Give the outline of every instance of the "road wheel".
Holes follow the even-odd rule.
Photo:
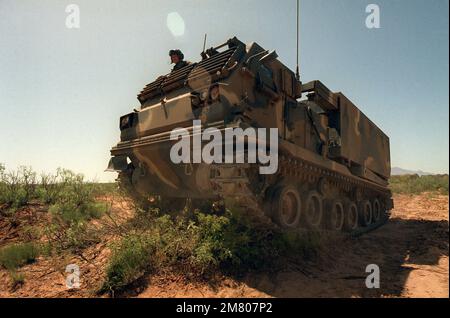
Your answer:
[[[298,191],[296,187],[292,186],[284,186],[277,189],[274,194],[274,199],[272,205],[272,215],[274,220],[280,227],[288,229],[293,229],[297,228],[299,223],[301,214],[302,206],[302,202]]]
[[[328,206],[327,213],[328,225],[328,229],[332,231],[342,231],[343,227],[344,227],[345,219],[344,220],[345,213],[344,206],[342,202],[337,200],[331,200]]]
[[[350,201],[345,204],[345,219],[344,225],[346,230],[348,231],[352,231],[357,229],[358,227],[358,210],[357,205],[353,202]]]
[[[306,227],[312,229],[318,229],[322,225],[323,213],[323,201],[321,196],[318,192],[314,191],[310,191],[307,196],[305,202],[305,217],[304,219]]]
[[[380,201],[377,199],[376,198],[373,202],[373,207],[372,205],[373,213],[373,221],[374,223],[378,223],[381,219],[382,213]]]
[[[361,216],[360,221],[361,219],[361,225],[364,226],[368,226],[372,223],[373,217],[372,205],[371,204],[369,200],[364,200],[361,204],[360,212]]]

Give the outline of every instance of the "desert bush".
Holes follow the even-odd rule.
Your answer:
[[[36,177],[36,173],[27,167],[21,167],[16,171],[5,172],[5,166],[0,164],[0,206],[4,216],[14,217],[14,211],[34,199],[43,204],[48,204],[52,222],[42,231],[46,237],[59,251],[63,249],[77,249],[85,247],[94,242],[98,242],[99,238],[94,228],[90,227],[88,221],[99,218],[110,208],[108,203],[96,201],[95,197],[100,191],[104,194],[108,187],[101,187],[101,190],[97,190],[97,184],[85,182],[83,175],[75,173],[66,169],[58,168],[56,174],[41,174],[39,181]],[[35,238],[38,233],[31,231],[25,234],[31,238]]]
[[[70,202],[57,203],[49,208],[52,215],[51,223],[44,231],[46,236],[54,245],[58,251],[67,250],[67,249],[75,251],[82,249],[100,241],[99,233],[96,228],[90,225],[87,221],[95,218],[99,218],[108,208],[107,203],[87,202],[77,205],[69,201]]]
[[[114,291],[122,288],[139,278],[146,272],[150,271],[155,265],[153,255],[157,250],[159,243],[157,238],[152,236],[148,233],[144,234],[131,233],[124,238],[120,243],[114,247],[113,254],[106,272],[107,279],[103,287],[103,291]]]
[[[94,193],[96,185],[92,183],[88,183],[84,182],[84,177],[80,174],[76,174],[69,170],[63,169],[58,169],[58,184],[60,188],[56,191],[54,191],[55,195],[51,197],[51,201],[55,203],[50,206],[50,212],[55,216],[62,220],[65,224],[80,223],[95,218],[99,218],[108,208],[106,203],[97,202],[95,199]]]
[[[62,187],[58,182],[58,175],[48,174],[43,172],[40,176],[40,181],[37,190],[37,196],[42,203],[49,204],[54,204],[57,200],[57,199]]]
[[[58,218],[68,225],[75,223],[79,224],[80,223],[94,219],[100,218],[108,209],[107,203],[99,202],[86,202],[78,203],[71,201],[65,201],[67,202],[55,203],[54,205],[50,206],[49,211],[53,216]]]
[[[114,182],[112,183],[96,183],[94,184],[93,193],[94,196],[102,196],[112,194],[117,194],[119,193],[118,184]]]
[[[0,249],[0,267],[5,268],[8,272],[11,279],[13,289],[20,285],[24,283],[25,278],[23,274],[17,272],[17,269],[26,264],[32,263],[40,254],[40,245],[33,243],[17,243],[5,246]]]
[[[95,227],[82,223],[74,223],[70,225],[62,225],[52,224],[46,227],[44,233],[49,242],[49,245],[47,249],[47,255],[51,255],[55,252],[59,254],[63,252],[68,251],[76,254],[83,249],[100,242],[100,234]]]
[[[24,274],[20,273],[18,273],[15,271],[10,271],[9,274],[10,277],[12,282],[12,286],[11,286],[13,290],[17,287],[23,284],[25,280],[25,278]]]
[[[75,173],[69,170],[58,168],[56,178],[46,176],[45,180],[51,180],[43,188],[43,199],[50,203],[49,211],[51,215],[51,225],[46,228],[45,234],[50,241],[55,243],[58,250],[73,249],[77,250],[99,241],[99,236],[95,229],[89,226],[88,221],[99,218],[109,209],[108,204],[103,202],[96,202],[94,194],[96,184],[85,182],[83,175]]]
[[[315,256],[321,245],[321,233],[305,231],[301,232],[297,231],[285,232],[270,225],[256,224],[240,214],[234,214],[229,211],[224,216],[197,214],[199,233],[199,239],[194,252],[195,263],[199,264],[203,271],[217,267],[229,273],[244,272],[250,270],[262,270],[275,269],[281,259],[294,255],[304,258],[310,258]]]
[[[92,204],[95,200],[95,196],[109,193],[114,191],[115,183],[102,184],[86,182],[82,174],[77,174],[67,169],[58,168],[56,174],[48,174],[44,173],[38,178],[35,172],[29,167],[22,166],[15,170],[6,172],[4,164],[0,164],[0,204],[6,204],[11,207],[16,209],[30,202],[30,200],[35,199],[45,204],[55,205],[55,204],[68,206],[73,205],[78,207],[84,205],[85,210],[93,210],[92,214],[99,210],[99,206],[91,205],[87,209],[86,205]]]
[[[1,163],[0,164],[0,200],[3,200],[2,197],[5,190],[4,177],[5,169],[5,165]],[[4,202],[2,201],[0,201],[0,202]]]
[[[416,175],[403,175],[401,176],[392,176],[390,180],[390,186],[391,190],[395,193],[416,194],[427,192],[431,192],[443,194],[448,194],[449,184],[449,179],[448,175],[426,175],[422,176]]]
[[[158,211],[145,211],[139,210],[135,218],[130,222],[127,234],[117,243],[112,248],[113,253],[107,268],[106,280],[101,291],[109,291],[123,288],[142,276],[162,268],[170,268],[195,277],[209,277],[220,271],[229,274],[237,274],[250,270],[264,270],[276,268],[277,262],[291,255],[307,257],[312,257],[320,246],[320,239],[318,234],[311,236],[307,233],[284,233],[271,227],[255,224],[238,214],[228,211],[222,216],[202,213],[198,210],[192,218],[182,218],[174,219],[167,215],[158,216]]]
[[[15,209],[27,204],[35,196],[36,188],[36,173],[32,171],[30,167],[21,166],[18,170],[14,171],[5,172],[5,168],[3,164],[0,168],[0,204],[6,204],[12,208]]]
[[[6,246],[0,249],[0,265],[6,269],[10,270],[14,270],[22,266],[35,260],[39,253],[39,246],[33,243],[19,243]]]
[[[42,238],[42,228],[38,225],[23,225],[22,228],[22,236],[25,241],[36,241],[40,239],[41,236]]]

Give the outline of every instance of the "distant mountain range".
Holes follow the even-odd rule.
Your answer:
[[[432,173],[425,172],[420,170],[410,170],[404,169],[397,167],[392,167],[391,172],[392,175],[409,175],[416,174],[420,176],[427,175],[432,175]]]

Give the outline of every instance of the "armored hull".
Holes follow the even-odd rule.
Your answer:
[[[319,81],[302,84],[292,72],[277,59],[276,53],[267,51],[255,43],[245,44],[234,38],[221,45],[203,52],[203,60],[161,77],[146,86],[138,96],[141,108],[120,118],[121,140],[111,151],[112,156],[109,169],[119,172],[119,180],[133,194],[143,199],[156,195],[171,201],[189,199],[230,199],[256,218],[267,220],[285,229],[305,228],[360,233],[381,225],[386,221],[393,206],[388,184],[390,169],[389,138],[342,93],[333,93]],[[179,140],[172,135],[177,128],[182,129],[191,153],[195,153],[194,140],[199,133],[212,129],[224,137],[229,129],[277,129],[277,170],[269,174],[260,174],[262,163],[243,160],[211,162],[195,161],[192,157],[182,162],[174,162],[171,152]],[[260,145],[263,141],[257,138],[253,140],[246,136],[239,136],[245,143],[244,149],[231,145],[235,155],[245,159],[252,155],[250,144]],[[208,140],[200,139],[200,149],[209,144]],[[196,130],[193,121],[201,122],[201,130]],[[226,143],[221,146],[224,154],[227,147]],[[239,142],[237,137],[232,143]]]

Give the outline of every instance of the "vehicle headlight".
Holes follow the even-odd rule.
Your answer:
[[[132,113],[121,117],[120,120],[120,130],[123,130],[129,128],[133,126],[134,113]]]
[[[126,116],[122,118],[121,123],[121,127],[127,126],[128,125],[130,120],[129,121],[129,116]]]

